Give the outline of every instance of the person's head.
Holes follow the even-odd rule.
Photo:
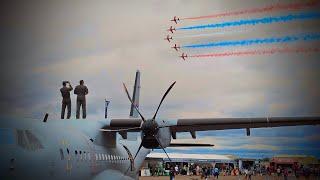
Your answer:
[[[64,86],[66,86],[67,82],[66,84],[66,81],[63,81],[62,84]]]
[[[83,85],[84,83],[84,81],[82,80],[80,80],[80,85]]]

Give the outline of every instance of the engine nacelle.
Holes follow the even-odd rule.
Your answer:
[[[171,142],[171,136],[170,129],[166,127],[164,128],[159,128],[157,132],[153,135],[151,134],[146,135],[148,134],[141,133],[142,137],[142,142],[143,147],[147,148],[148,149],[154,149],[161,148],[161,147],[165,148],[169,146]]]

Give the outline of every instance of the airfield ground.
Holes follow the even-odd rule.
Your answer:
[[[267,178],[266,176],[254,176],[250,179],[255,180],[282,180],[285,178],[281,177],[277,177],[275,176]],[[177,176],[176,175],[175,180],[201,180],[201,178],[200,176]],[[167,176],[158,176],[154,177],[140,177],[139,180],[167,180],[171,179]],[[240,178],[237,176],[219,176],[219,180],[245,180],[245,178],[244,176],[240,176]],[[303,177],[299,177],[301,178],[297,179],[294,177],[288,177],[288,180],[307,180]],[[308,178],[311,180],[317,180],[317,178],[313,177]],[[208,180],[214,180],[213,176],[212,178],[208,178]],[[204,180],[204,178],[202,178],[202,180]],[[320,180],[320,179],[318,176],[319,180]]]

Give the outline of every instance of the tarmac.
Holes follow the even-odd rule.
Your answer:
[[[284,177],[270,176],[269,177],[265,176],[252,176],[251,180],[284,180]],[[201,176],[183,176],[179,175],[175,177],[175,180],[205,180],[205,178],[201,178]],[[169,176],[151,176],[147,177],[140,177],[139,180],[168,180],[170,179]],[[243,176],[219,176],[219,180],[245,180],[247,179]],[[288,180],[320,180],[320,177],[316,178],[315,177],[311,177],[308,179],[301,177],[297,179],[296,177],[288,177]],[[210,180],[216,180],[212,177],[211,177],[207,179]]]

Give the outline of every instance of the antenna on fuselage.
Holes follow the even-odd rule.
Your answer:
[[[106,98],[105,100],[105,119],[107,119],[108,113],[108,108],[110,101],[109,102]]]

